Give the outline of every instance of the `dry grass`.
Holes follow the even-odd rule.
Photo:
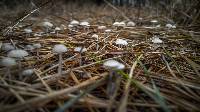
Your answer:
[[[28,44],[41,43],[40,56],[38,61],[35,51],[28,53],[31,54],[22,61],[23,68],[34,68],[34,75],[30,77],[24,77],[23,80],[19,80],[17,67],[12,68],[12,79],[4,78],[4,68],[0,68],[0,93],[0,111],[4,112],[7,111],[13,112],[22,111],[38,111],[45,112],[52,111],[61,112],[65,110],[70,112],[77,111],[95,112],[114,111],[168,111],[199,111],[200,99],[200,57],[199,40],[200,32],[197,31],[191,32],[192,29],[197,27],[184,28],[184,26],[179,26],[175,29],[168,29],[164,27],[166,21],[164,14],[158,17],[150,16],[146,13],[144,8],[142,15],[143,19],[140,23],[136,16],[137,11],[133,10],[128,11],[125,7],[117,7],[126,17],[141,24],[135,27],[115,28],[112,25],[114,21],[120,21],[127,20],[118,12],[107,5],[98,7],[93,5],[88,8],[72,5],[68,5],[60,7],[58,3],[53,8],[47,7],[40,9],[39,15],[31,16],[25,19],[14,28],[12,33],[4,37],[1,37],[1,43],[10,42],[14,42],[16,47],[21,48]],[[45,19],[49,19],[56,27],[62,24],[68,25],[71,19],[82,20],[87,20],[92,26],[86,30],[79,26],[75,31],[71,31],[68,28],[60,32],[58,35],[54,34],[42,35],[41,37],[33,36],[34,33],[43,30],[39,23]],[[117,83],[118,88],[111,99],[106,92],[108,71],[101,64],[108,59],[115,59],[126,65],[126,69],[118,72],[121,76]],[[58,56],[52,53],[52,47],[59,43],[65,44],[70,50],[63,55],[63,75],[57,74],[58,60]],[[153,18],[159,20],[162,25],[160,28],[149,29],[142,26],[151,26],[149,22]],[[129,43],[127,47],[120,48],[114,43],[117,38],[127,39]],[[106,34],[96,28],[99,25],[104,25],[113,31],[107,35],[106,43],[104,40]],[[151,38],[155,35],[159,35],[164,43],[159,45],[152,44]],[[87,52],[83,53],[82,56],[72,50],[77,46],[86,46]],[[26,37],[22,30],[27,27],[32,28],[33,32],[30,37]],[[94,34],[100,35],[99,44],[100,50],[96,51],[96,42],[92,36]],[[6,57],[6,52],[1,51],[0,57]],[[80,58],[82,59],[82,65],[79,64]],[[51,12],[57,8],[58,12]],[[18,25],[24,25],[20,29]]]

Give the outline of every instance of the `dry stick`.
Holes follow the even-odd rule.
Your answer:
[[[130,20],[123,12],[118,9],[113,5],[106,0],[104,0],[105,3],[114,9],[122,15],[126,20],[130,21]]]
[[[34,98],[31,99],[25,102],[23,102],[19,104],[15,104],[11,106],[7,106],[6,108],[6,106],[1,109],[1,111],[12,112],[10,111],[14,112],[12,111],[17,112],[22,111],[27,108],[25,105],[31,105],[33,106],[38,104],[39,103],[47,101],[52,100],[60,96],[74,92],[83,88],[92,84],[96,82],[96,80],[97,80],[102,77],[102,81],[105,81],[106,78],[105,77],[109,74],[105,73],[100,76],[96,76],[90,79],[83,82],[78,85],[68,88],[53,92],[54,93],[50,93],[46,95],[41,96]]]
[[[127,102],[129,93],[130,85],[132,80],[133,74],[133,72],[137,65],[138,61],[138,59],[139,61],[142,56],[142,53],[133,64],[130,71],[128,80],[125,86],[125,88],[123,96],[121,99],[121,104],[118,110],[118,112],[125,112],[128,110],[126,108],[127,104],[128,100]]]
[[[40,74],[39,76],[37,72],[35,72],[35,73],[42,83],[46,88],[50,95],[53,91],[52,90],[48,85],[49,84],[45,84],[47,83],[40,77]],[[57,106],[61,106],[60,102],[55,102],[59,105]],[[34,71],[36,71],[35,69]]]
[[[14,94],[17,99],[22,103],[26,102],[25,101],[14,89],[10,88],[9,87],[10,92]],[[0,76],[0,80],[7,86],[10,85],[1,77]]]
[[[39,10],[41,8],[45,6],[49,3],[51,2],[49,1],[46,2],[39,7],[33,10],[22,18],[18,21],[17,22],[16,24],[15,24],[4,33],[3,34],[3,35],[7,35],[11,30],[12,32],[12,29],[16,27],[16,26],[27,18],[32,14]]]

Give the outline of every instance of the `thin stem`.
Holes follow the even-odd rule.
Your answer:
[[[11,78],[10,67],[7,67],[6,69],[5,78],[7,75],[10,81]]]
[[[60,53],[59,56],[59,60],[58,73],[59,74],[61,75],[62,73],[62,53]]]
[[[19,77],[19,80],[22,80],[22,74],[21,76],[22,67],[21,58],[18,62],[19,66],[18,64],[19,71],[18,73]]]

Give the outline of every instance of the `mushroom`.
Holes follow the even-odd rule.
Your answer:
[[[97,39],[96,40],[96,50],[100,49],[99,48],[99,36],[97,34],[93,34],[92,37],[93,38]]]
[[[6,76],[10,77],[8,78],[11,79],[11,75],[10,71],[11,67],[17,64],[15,60],[15,59],[7,57],[5,59],[4,57],[1,61],[1,65],[5,67],[6,67],[6,71],[5,76]]]
[[[84,27],[84,31],[87,27],[89,31],[89,26],[90,26],[89,22],[85,21],[81,22],[80,25]]]
[[[58,34],[60,30],[61,32],[61,28],[57,27],[55,29],[56,35],[58,38]]]
[[[23,70],[22,73],[23,76],[30,76],[34,74],[34,70],[32,69],[25,69],[27,70]]]
[[[153,25],[154,28],[155,26],[155,24],[159,22],[156,20],[152,20],[150,21]]]
[[[137,24],[131,21],[130,20],[127,24],[127,26],[132,27],[133,27]]]
[[[110,29],[106,29],[105,32],[105,38],[103,40],[105,44],[106,42],[106,38],[107,40],[108,36],[112,30]]]
[[[106,26],[98,26],[97,29],[102,32],[106,29]]]
[[[12,45],[10,44],[12,43],[3,43],[1,47],[2,50],[7,52],[8,51],[14,50],[16,48]]]
[[[46,28],[46,31],[48,34],[49,30],[50,29],[54,26],[53,25],[51,22],[46,22],[48,21],[44,22],[43,21],[42,26]]]
[[[116,46],[117,44],[119,48],[122,48],[122,46],[127,46],[128,44],[129,43],[125,40],[121,39],[117,39],[115,42]]]
[[[26,45],[24,48],[25,50],[32,51],[35,49],[34,46],[30,45]]]
[[[75,20],[73,20],[69,23],[74,26],[78,26],[79,25],[79,21]]]
[[[74,50],[75,52],[79,52],[80,54],[80,63],[79,63],[81,67],[82,63],[82,53],[87,51],[87,49],[83,47],[75,47]]]
[[[32,29],[28,28],[24,29],[25,34],[26,32],[26,37],[29,37],[32,32],[33,32]]]
[[[53,52],[58,54],[59,56],[59,60],[58,73],[59,74],[61,75],[62,73],[62,53],[68,52],[66,51],[68,50],[66,46],[62,44],[58,44],[54,46],[53,51]]]
[[[107,91],[110,96],[113,95],[114,90],[115,92],[116,85],[115,84],[116,80],[119,76],[119,74],[117,74],[118,69],[119,70],[123,70],[125,67],[123,64],[115,60],[109,60],[103,63],[104,68],[108,69],[109,71],[109,77]]]
[[[160,37],[154,36],[152,40],[153,43],[156,44],[160,44],[164,42],[159,38]]]
[[[35,43],[37,44],[33,44],[33,46],[36,50],[36,55],[38,60],[40,56],[39,55],[39,51],[41,47],[42,47],[40,43]]]
[[[18,64],[19,70],[19,78],[21,81],[22,77],[20,74],[20,73],[22,69],[22,66],[21,61],[24,57],[28,56],[28,52],[24,50],[19,50],[21,49],[17,50],[13,50],[9,52],[8,52],[7,56],[10,57],[17,59],[19,66]]]

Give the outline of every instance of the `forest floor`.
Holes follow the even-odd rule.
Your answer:
[[[11,68],[11,78],[5,76],[5,67],[0,67],[0,107],[2,112],[9,111],[13,112],[20,111],[33,111],[48,112],[52,111],[61,112],[65,110],[68,112],[80,111],[85,112],[117,111],[121,112],[128,111],[128,112],[137,111],[200,111],[199,107],[200,103],[200,44],[200,32],[196,31],[197,27],[189,27],[181,26],[177,24],[175,28],[166,28],[167,21],[164,16],[160,17],[141,15],[139,20],[135,19],[136,11],[120,9],[121,13],[108,7],[93,7],[73,10],[69,8],[62,16],[58,13],[51,14],[50,12],[41,14],[34,14],[20,22],[10,31],[6,33],[6,36],[1,36],[0,45],[0,49],[5,43],[9,43],[17,49],[25,49],[27,45],[32,45],[36,43],[41,43],[41,48],[34,50],[26,50],[30,54],[22,60],[22,70],[31,69],[34,71],[33,75],[20,77],[22,71],[19,72],[18,65]],[[109,95],[107,91],[108,83],[108,78],[110,74],[109,70],[103,66],[104,62],[112,59],[116,60],[125,65],[125,69],[117,71],[118,78],[113,79],[115,89]],[[62,55],[63,60],[62,75],[57,73],[58,63],[58,55],[52,52],[53,47],[57,44],[64,44],[69,50]],[[126,24],[129,20],[126,17],[130,18],[137,25],[118,27],[112,25],[116,21],[124,21]],[[68,26],[72,20],[85,21],[89,22],[90,26],[84,27],[80,25],[70,28]],[[122,39],[128,42],[129,45],[119,46],[115,43],[117,39]],[[43,25],[44,20],[54,24],[47,32]],[[88,50],[82,53],[74,51],[74,47],[85,47]],[[7,51],[1,50],[0,58],[7,57]],[[33,30],[30,34],[25,33],[24,28]],[[158,44],[152,40],[158,38],[162,41]],[[55,27],[60,27],[61,30],[57,32],[54,31]],[[5,18],[11,19],[5,15],[1,20],[2,23]],[[157,20],[157,23],[151,23],[151,20]],[[94,38],[94,34],[98,35],[98,39]],[[105,26],[102,30],[99,26]],[[105,32],[108,28],[110,31]],[[39,50],[39,55],[36,54]]]

